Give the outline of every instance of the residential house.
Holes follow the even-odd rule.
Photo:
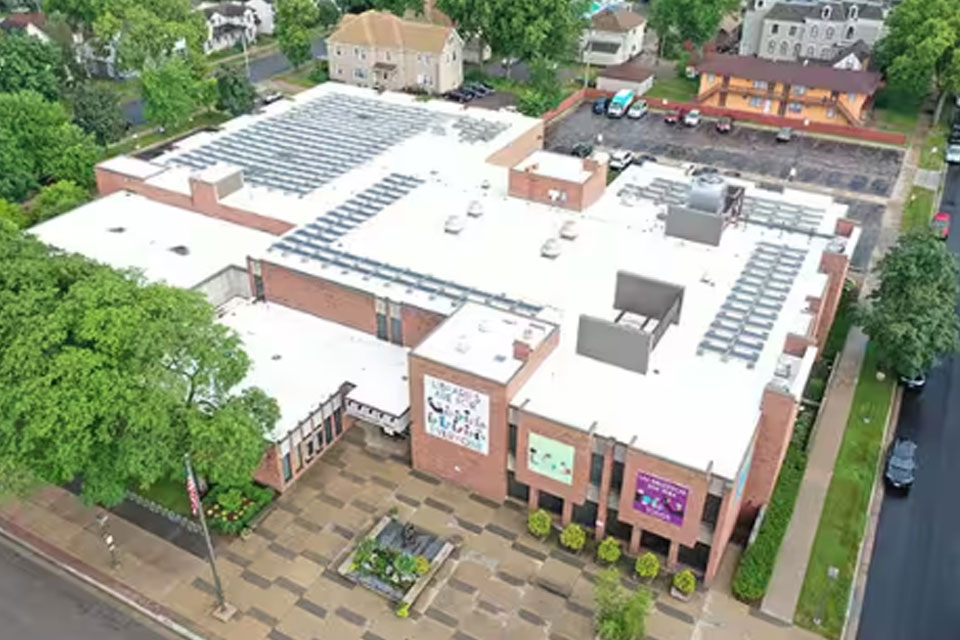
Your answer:
[[[804,59],[829,61],[833,59],[840,50],[862,40],[871,48],[883,33],[883,22],[889,10],[886,4],[873,0],[862,0],[858,2],[845,2],[798,0],[750,0],[744,18],[739,53],[768,59],[793,61]]]
[[[597,89],[603,91],[614,92],[624,89],[633,90],[636,96],[642,96],[653,86],[654,78],[653,71],[640,65],[637,60],[632,60],[622,64],[605,67],[598,72],[596,82]]]
[[[208,35],[203,47],[206,54],[212,53],[233,47],[244,42],[248,45],[256,41],[258,30],[258,15],[248,3],[234,2],[226,2],[217,4],[201,5],[200,8],[203,12],[207,22]]]
[[[19,12],[14,13],[0,21],[0,31],[7,33],[22,33],[29,36],[37,38],[47,43],[52,39],[44,32],[45,22],[45,15],[41,12]]]
[[[258,20],[257,29],[258,34],[263,35],[273,35],[275,31],[275,8],[272,0],[242,0],[243,4],[251,8],[255,13]]]
[[[411,9],[405,11],[404,18],[408,20],[423,21],[436,25],[457,28],[452,19],[442,11],[436,7],[436,0],[424,0],[422,13]],[[464,39],[463,52],[464,62],[477,64],[489,60],[492,55],[491,47],[476,37],[472,37]]]
[[[463,81],[463,41],[453,27],[406,20],[389,13],[370,10],[358,15],[344,15],[337,28],[327,39],[330,74],[331,79],[359,86],[395,90],[417,90],[429,93],[443,93],[461,85]]]
[[[837,68],[827,65],[804,62],[779,62],[746,56],[714,55],[708,57],[698,65],[700,80],[698,100],[702,104],[816,122],[859,126],[873,96],[882,84],[880,73],[868,71]]]
[[[590,27],[584,31],[582,39],[582,60],[586,63],[606,66],[622,64],[642,51],[646,20],[639,14],[626,8],[609,8],[594,14],[590,19]]]

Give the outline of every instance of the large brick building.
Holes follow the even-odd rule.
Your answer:
[[[542,122],[514,114],[415,101],[408,96],[327,85],[177,145],[155,160],[113,159],[97,167],[101,200],[36,228],[39,237],[124,267],[169,256],[172,237],[113,258],[98,255],[124,201],[151,205],[126,207],[131,232],[171,210],[223,228],[224,234],[197,228],[176,256],[190,261],[220,250],[234,278],[227,284],[196,270],[193,279],[221,309],[222,321],[240,334],[255,364],[247,381],[278,397],[283,414],[256,478],[283,491],[348,428],[380,428],[407,443],[413,467],[498,501],[513,498],[628,541],[631,552],[651,548],[712,578],[736,523],[750,519],[769,498],[791,434],[802,390],[829,327],[860,229],[843,217],[847,208],[828,197],[794,190],[772,192],[740,179],[692,178],[677,168],[651,163],[628,168],[607,189],[603,154],[581,162],[544,153]],[[224,249],[226,229],[254,234]],[[135,241],[141,233],[113,233],[112,242]],[[148,277],[166,279],[158,266]]]

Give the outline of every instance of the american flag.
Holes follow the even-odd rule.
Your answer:
[[[200,500],[197,487],[192,473],[187,473],[186,486],[191,505],[191,509],[194,516],[198,515],[200,507]]]

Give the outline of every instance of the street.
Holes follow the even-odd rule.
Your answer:
[[[163,640],[175,637],[165,632],[155,631],[70,579],[64,577],[11,549],[5,540],[0,539],[0,637],[18,640]]]
[[[292,69],[290,64],[278,49],[267,55],[250,59],[250,73],[251,81],[255,84]],[[139,97],[121,105],[121,109],[129,123],[135,125],[144,124],[143,105],[142,101]],[[313,41],[312,48],[314,59],[326,59],[326,49],[325,40],[321,38]],[[243,59],[239,58],[231,63],[243,67]]]
[[[920,393],[905,392],[897,430],[899,435],[911,438],[918,444],[918,467],[914,486],[907,496],[888,495],[884,497],[868,579],[858,637],[862,640],[946,640],[960,637],[960,603],[955,590],[960,571],[960,515],[954,491],[960,481],[960,394],[955,392],[960,380],[960,358],[953,357],[943,362],[928,377],[926,388]],[[951,213],[955,222],[960,216],[960,167],[952,166],[949,170],[940,209]],[[949,239],[949,247],[955,253],[960,253],[960,233],[954,232]]]

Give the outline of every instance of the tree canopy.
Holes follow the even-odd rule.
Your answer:
[[[316,0],[277,0],[275,7],[275,32],[279,48],[284,55],[296,69],[312,57],[311,47],[310,30],[318,22],[320,15]]]
[[[65,70],[61,50],[58,46],[27,35],[14,33],[9,35],[0,32],[0,92],[15,92],[23,90],[36,91],[49,100],[59,99],[61,95],[61,88],[65,81]]]
[[[253,109],[257,95],[254,87],[243,71],[235,65],[222,65],[216,73],[216,82],[218,98],[217,107],[222,110],[227,112],[234,116],[250,113]]]
[[[901,236],[896,246],[878,263],[879,285],[869,296],[867,303],[860,312],[862,326],[878,353],[881,366],[895,374],[910,376],[926,372],[939,358],[956,350],[958,346],[958,320],[955,310],[958,294],[958,268],[956,259],[943,242],[927,229]]]
[[[42,188],[33,202],[29,217],[30,224],[35,224],[59,215],[73,209],[90,200],[90,190],[80,186],[69,180],[63,180]]]
[[[93,166],[100,156],[100,150],[93,139],[70,121],[67,111],[60,103],[46,101],[40,94],[32,91],[22,91],[15,93],[0,93],[0,198],[16,201],[22,200],[28,193],[42,184],[57,180],[71,180],[85,188],[94,185]]]
[[[141,74],[141,87],[145,106],[144,113],[147,120],[167,128],[177,127],[184,124],[195,114],[197,110],[211,102],[211,81],[199,76],[196,69],[189,64],[182,56],[174,55],[159,62],[150,61]]]
[[[184,453],[191,453],[197,472],[216,484],[246,483],[261,459],[266,435],[280,415],[275,401],[256,388],[236,389],[248,372],[249,362],[236,335],[216,321],[215,311],[200,294],[159,284],[146,284],[138,274],[119,272],[79,256],[57,252],[0,222],[0,366],[0,470],[56,484],[82,477],[84,497],[88,502],[117,503],[131,485],[146,486],[180,471]]]
[[[120,108],[117,94],[110,87],[91,82],[85,82],[79,84],[68,96],[68,101],[73,112],[73,120],[82,129],[93,136],[101,146],[119,140],[127,128],[128,124]]]
[[[665,43],[672,41],[677,45],[688,41],[700,48],[714,37],[721,22],[725,16],[735,10],[740,4],[738,0],[652,0],[648,18],[649,26],[658,36],[661,55]]]
[[[897,5],[885,23],[886,34],[876,45],[876,55],[891,87],[911,95],[925,96],[933,86],[941,97],[937,110],[941,109],[943,97],[948,93],[960,90],[960,0],[905,0]]]
[[[594,597],[596,608],[595,625],[596,635],[599,640],[641,640],[645,633],[645,621],[651,607],[650,593],[642,586],[632,593],[622,585],[619,570],[615,567],[610,567],[599,574],[594,589]]]

